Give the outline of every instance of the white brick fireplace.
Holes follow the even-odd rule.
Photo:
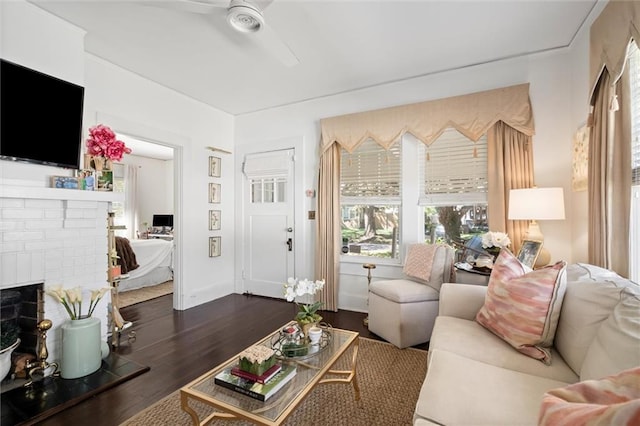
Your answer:
[[[52,285],[62,285],[66,288],[80,286],[86,291],[82,307],[85,314],[89,304],[89,290],[107,286],[107,215],[111,201],[121,200],[123,194],[59,189],[7,184],[0,182],[0,290],[40,283],[44,283],[45,288]],[[60,304],[49,296],[45,296],[45,317],[53,321],[53,328],[48,332],[47,341],[50,362],[60,360],[61,325],[68,320],[68,316]],[[106,342],[110,293],[106,294],[92,315],[101,319],[103,338]]]

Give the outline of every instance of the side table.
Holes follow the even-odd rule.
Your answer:
[[[472,272],[462,269],[456,268],[455,272],[456,274],[456,283],[479,285],[487,286],[490,278],[490,274],[485,274],[477,272]]]

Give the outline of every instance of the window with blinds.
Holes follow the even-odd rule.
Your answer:
[[[445,205],[453,202],[462,203],[486,203],[488,186],[487,179],[487,140],[485,134],[478,142],[473,142],[453,128],[449,128],[440,137],[429,146],[423,148],[421,167],[421,188],[420,205]]]
[[[429,146],[422,146],[420,157],[420,193],[419,204],[424,208],[424,240],[428,243],[444,242],[449,243],[463,243],[476,236],[488,231],[487,202],[488,181],[487,170],[487,140],[486,135],[475,143],[451,127]]]
[[[387,150],[372,140],[367,140],[352,153],[342,150],[341,157],[341,193],[342,245],[341,250],[344,255],[364,256],[397,259],[399,254],[400,234],[399,236],[402,177],[402,143],[397,143]]]
[[[387,150],[380,146],[374,140],[368,139],[352,153],[342,150],[341,167],[341,196],[344,201],[363,201],[361,199],[395,201],[399,201],[401,192],[401,143],[397,143]]]

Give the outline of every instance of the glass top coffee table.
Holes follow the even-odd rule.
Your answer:
[[[354,389],[355,399],[359,400],[359,388],[356,377],[356,368],[359,340],[359,333],[342,329],[328,328],[329,338],[324,347],[315,354],[302,357],[282,358],[282,364],[296,364],[296,374],[291,381],[264,402],[218,385],[214,383],[215,376],[223,370],[232,366],[238,361],[238,354],[180,389],[181,408],[190,415],[194,425],[204,425],[215,418],[244,419],[258,424],[269,425],[278,425],[284,422],[315,386],[320,383],[351,383]],[[201,420],[198,413],[188,404],[192,399],[210,406],[217,410]],[[332,366],[351,347],[350,370],[331,370]],[[271,347],[278,337],[282,328],[295,323],[288,323],[255,344]],[[327,373],[332,376],[326,378]]]

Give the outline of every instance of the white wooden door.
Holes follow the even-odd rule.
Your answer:
[[[248,154],[245,158],[243,169],[245,190],[243,190],[245,219],[244,266],[243,271],[244,287],[247,292],[258,295],[283,298],[283,285],[289,277],[294,276],[294,235],[295,231],[294,216],[294,188],[293,174],[294,149],[288,149],[261,153]]]

